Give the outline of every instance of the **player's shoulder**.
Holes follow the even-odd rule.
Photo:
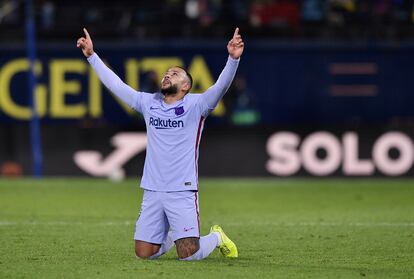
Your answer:
[[[162,98],[161,93],[156,92],[152,93],[140,91],[138,92],[141,93],[144,98],[157,99],[158,99]]]
[[[196,102],[200,100],[202,96],[202,94],[198,93],[190,93],[192,92],[189,93],[186,95],[186,99],[191,102]]]
[[[139,98],[140,96],[140,104],[142,109],[150,106],[155,102],[160,102],[162,99],[162,97],[160,93],[151,93],[139,91],[138,93],[140,93]]]
[[[141,97],[142,99],[147,101],[151,101],[156,100],[154,101],[159,101],[163,99],[162,94],[157,92],[153,93],[143,92],[138,92],[141,93]]]

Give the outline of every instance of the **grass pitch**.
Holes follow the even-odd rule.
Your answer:
[[[133,242],[134,225],[139,210],[142,192],[137,185],[137,179],[117,184],[102,180],[84,179],[4,180],[0,181],[0,278],[216,278],[414,278],[414,180],[350,180],[330,179],[326,180],[236,179],[201,179],[200,200],[202,233],[206,234],[212,224],[219,223],[239,247],[239,258],[234,260],[223,259],[217,250],[208,258],[199,262],[184,262],[178,261],[174,250],[156,261],[135,260]]]

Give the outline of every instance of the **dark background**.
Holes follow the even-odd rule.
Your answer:
[[[340,137],[347,131],[356,131],[360,137],[360,158],[369,158],[376,138],[388,131],[401,131],[413,139],[414,113],[413,77],[414,45],[413,1],[396,0],[358,1],[311,0],[293,1],[239,1],[177,0],[155,1],[47,1],[35,1],[36,31],[38,43],[37,55],[44,69],[37,82],[50,87],[49,62],[55,59],[76,59],[85,61],[80,51],[75,48],[76,39],[82,35],[81,29],[86,26],[94,39],[95,49],[121,77],[125,80],[125,61],[132,58],[138,61],[150,57],[179,57],[187,67],[196,55],[203,58],[213,79],[217,78],[226,60],[226,45],[237,25],[247,45],[235,81],[223,101],[226,109],[224,115],[208,117],[201,146],[200,174],[206,176],[269,175],[264,166],[269,157],[266,151],[266,142],[271,135],[279,131],[294,131],[303,138],[316,131],[327,130]],[[140,115],[127,115],[104,88],[102,95],[103,116],[99,118],[86,114],[80,118],[55,119],[48,113],[41,120],[42,141],[44,156],[44,175],[85,175],[73,162],[73,153],[79,150],[98,150],[105,155],[111,152],[110,138],[121,131],[145,131]],[[0,70],[9,62],[25,56],[25,13],[23,0],[0,1]],[[31,148],[28,121],[17,120],[5,114],[0,103],[0,166],[12,162],[22,167],[22,174],[31,175]],[[10,88],[13,100],[21,105],[28,105],[27,75],[23,72],[14,76]],[[66,104],[88,102],[88,80],[87,75],[65,74],[65,80],[78,82],[82,85],[78,95],[66,96]],[[141,173],[144,156],[142,152],[125,165],[126,174],[135,176]],[[142,72],[138,78],[141,84],[156,91],[159,77],[149,72]],[[308,175],[304,169],[297,175]],[[334,175],[343,175],[339,169]],[[48,111],[50,98],[48,91]],[[411,170],[405,175],[413,175]]]

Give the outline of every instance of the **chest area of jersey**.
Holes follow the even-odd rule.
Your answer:
[[[168,130],[175,131],[183,130],[191,126],[194,119],[194,109],[190,105],[183,103],[176,106],[170,107],[166,107],[158,103],[159,104],[155,103],[148,107],[146,118],[147,129],[163,130],[166,131]]]

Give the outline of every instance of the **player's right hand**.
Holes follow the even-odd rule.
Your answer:
[[[81,49],[83,53],[87,58],[94,54],[93,48],[93,44],[90,36],[86,28],[83,28],[84,34],[85,32],[85,37],[82,37],[77,40],[77,47]]]

